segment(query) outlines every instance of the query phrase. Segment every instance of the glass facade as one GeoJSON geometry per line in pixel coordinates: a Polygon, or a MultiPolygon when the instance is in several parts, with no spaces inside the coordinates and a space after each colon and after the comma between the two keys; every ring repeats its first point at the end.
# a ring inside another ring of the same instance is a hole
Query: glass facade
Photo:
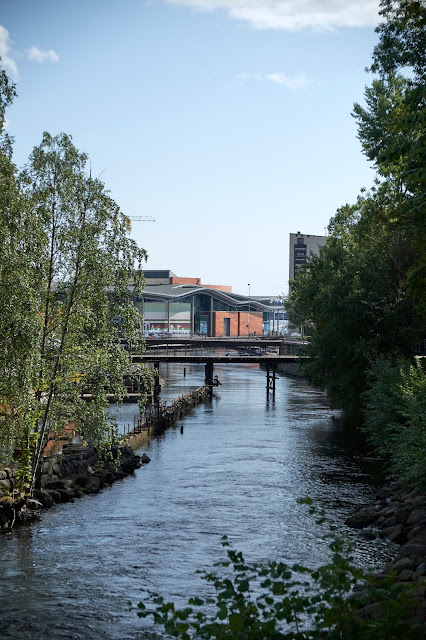
{"type": "MultiPolygon", "coordinates": [[[[218,331],[214,317],[216,313],[235,314],[243,313],[259,314],[258,307],[255,300],[250,302],[239,297],[246,304],[232,303],[214,297],[208,292],[201,291],[182,296],[176,301],[167,298],[151,297],[147,294],[134,299],[134,303],[138,310],[144,317],[144,331],[146,335],[153,335],[162,333],[181,334],[188,334],[192,331],[197,334],[209,336],[218,331]]],[[[263,333],[281,334],[286,332],[287,318],[281,304],[277,301],[267,299],[267,304],[276,305],[276,310],[263,311],[263,333]]],[[[235,323],[231,328],[226,328],[236,333],[235,323]]],[[[225,319],[221,318],[218,322],[223,325],[225,319]]],[[[244,332],[238,324],[240,330],[244,332]]],[[[238,323],[242,322],[239,318],[238,323]]]]}

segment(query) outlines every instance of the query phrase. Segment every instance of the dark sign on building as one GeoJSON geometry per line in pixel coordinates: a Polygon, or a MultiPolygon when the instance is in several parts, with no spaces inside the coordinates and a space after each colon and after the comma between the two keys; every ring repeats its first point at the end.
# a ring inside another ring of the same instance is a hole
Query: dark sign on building
{"type": "Polygon", "coordinates": [[[307,260],[307,246],[304,242],[304,237],[298,237],[296,245],[294,245],[294,271],[295,277],[299,267],[305,264],[307,260]]]}

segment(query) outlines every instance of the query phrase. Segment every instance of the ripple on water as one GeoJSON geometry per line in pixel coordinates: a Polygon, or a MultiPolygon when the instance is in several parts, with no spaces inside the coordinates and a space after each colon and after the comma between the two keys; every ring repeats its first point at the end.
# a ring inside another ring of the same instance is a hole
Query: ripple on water
{"type": "MultiPolygon", "coordinates": [[[[326,403],[324,395],[308,387],[302,380],[279,377],[275,401],[266,400],[264,372],[255,367],[243,365],[235,367],[216,367],[222,384],[210,405],[201,405],[184,419],[184,433],[173,427],[146,446],[152,462],[137,471],[135,475],[101,492],[70,504],[58,505],[43,514],[40,521],[25,529],[18,529],[9,536],[0,537],[1,580],[0,638],[26,639],[127,640],[143,637],[145,623],[127,612],[127,600],[138,601],[147,588],[181,600],[190,595],[205,593],[207,588],[196,570],[210,567],[224,556],[220,541],[223,534],[251,560],[279,559],[316,566],[327,557],[327,543],[321,538],[325,531],[316,525],[296,498],[310,495],[344,531],[343,521],[355,506],[369,502],[380,479],[374,476],[376,462],[366,455],[364,445],[345,432],[326,403]]],[[[173,398],[202,383],[203,367],[188,366],[185,379],[180,365],[171,365],[162,376],[170,380],[165,394],[173,398]]],[[[355,552],[358,561],[372,565],[387,560],[394,550],[384,541],[367,542],[359,540],[355,552]]],[[[125,410],[121,418],[130,422],[131,410],[125,410]]]]}

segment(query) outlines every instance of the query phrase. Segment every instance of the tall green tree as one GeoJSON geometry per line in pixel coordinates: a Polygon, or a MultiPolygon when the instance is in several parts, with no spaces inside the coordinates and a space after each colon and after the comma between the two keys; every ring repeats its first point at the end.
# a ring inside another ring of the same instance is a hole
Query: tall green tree
{"type": "Polygon", "coordinates": [[[370,70],[378,76],[366,91],[366,106],[354,105],[354,115],[357,120],[359,136],[365,155],[375,164],[380,180],[386,182],[392,181],[399,186],[399,196],[381,214],[382,219],[392,226],[396,226],[411,236],[416,258],[407,276],[407,291],[415,301],[420,316],[426,316],[426,303],[424,293],[426,286],[426,225],[425,221],[426,189],[426,6],[424,2],[409,0],[381,0],[381,13],[383,20],[375,31],[379,34],[379,41],[373,52],[373,60],[370,70]]]}
{"type": "Polygon", "coordinates": [[[379,41],[374,50],[371,71],[377,75],[365,93],[365,106],[355,104],[354,111],[363,151],[377,169],[377,181],[371,192],[360,196],[356,205],[343,207],[330,222],[328,242],[318,257],[312,259],[305,270],[299,273],[291,289],[288,306],[291,315],[299,324],[301,317],[315,324],[309,352],[313,357],[306,367],[311,380],[328,391],[336,405],[353,414],[361,413],[363,392],[367,385],[367,373],[371,365],[381,354],[409,359],[416,344],[426,333],[426,307],[424,293],[426,289],[425,158],[425,46],[426,7],[423,3],[406,0],[381,0],[382,23],[378,27],[379,41]]]}
{"type": "Polygon", "coordinates": [[[38,330],[37,312],[39,307],[39,299],[37,285],[34,278],[40,237],[36,222],[23,189],[19,174],[12,160],[13,140],[4,129],[6,108],[11,104],[16,94],[15,86],[11,82],[4,71],[0,69],[0,298],[1,302],[0,327],[0,462],[9,460],[16,445],[25,436],[27,423],[31,423],[34,406],[32,394],[32,373],[38,330]]]}
{"type": "Polygon", "coordinates": [[[36,366],[33,370],[33,392],[37,408],[37,416],[32,428],[37,439],[33,464],[33,483],[49,433],[60,433],[69,422],[74,422],[84,438],[100,446],[111,441],[113,434],[104,412],[108,393],[113,393],[119,401],[124,395],[123,377],[130,363],[130,358],[119,342],[124,339],[129,343],[137,342],[141,319],[131,299],[132,293],[138,294],[143,286],[141,267],[147,255],[129,236],[129,221],[109,195],[101,181],[91,176],[87,156],[76,149],[70,136],[63,134],[53,137],[45,132],[41,144],[33,150],[23,176],[27,197],[39,224],[42,240],[36,277],[40,298],[38,342],[34,360],[36,366]],[[82,400],[83,390],[91,395],[90,401],[82,400]]]}
{"type": "Polygon", "coordinates": [[[397,353],[408,358],[416,335],[413,324],[413,306],[401,285],[401,280],[410,268],[410,242],[402,235],[390,230],[377,219],[377,208],[383,206],[383,192],[380,197],[371,195],[360,197],[355,205],[342,207],[330,223],[330,237],[318,256],[312,257],[306,268],[299,271],[291,289],[287,305],[290,317],[313,323],[313,331],[307,352],[311,357],[306,366],[307,375],[313,384],[327,390],[335,405],[354,417],[359,417],[362,409],[361,396],[366,386],[366,374],[370,363],[383,353],[397,353]]]}
{"type": "MultiPolygon", "coordinates": [[[[131,363],[130,356],[121,346],[123,341],[131,345],[140,342],[141,317],[132,303],[132,295],[139,293],[143,285],[141,266],[147,255],[129,236],[130,222],[110,196],[100,180],[91,176],[87,154],[77,151],[70,136],[63,134],[53,137],[46,132],[40,145],[34,149],[24,170],[20,173],[12,162],[13,141],[4,130],[6,108],[12,103],[17,92],[4,71],[0,71],[0,297],[2,304],[0,318],[0,462],[10,462],[14,449],[20,452],[20,471],[23,485],[30,480],[33,487],[45,447],[51,434],[61,434],[68,423],[73,422],[83,438],[102,448],[113,441],[115,431],[104,415],[108,394],[114,394],[119,402],[125,393],[123,378],[131,363]],[[90,401],[81,399],[84,391],[90,395],[90,401]]],[[[147,368],[143,372],[147,387],[152,381],[147,368]]]]}

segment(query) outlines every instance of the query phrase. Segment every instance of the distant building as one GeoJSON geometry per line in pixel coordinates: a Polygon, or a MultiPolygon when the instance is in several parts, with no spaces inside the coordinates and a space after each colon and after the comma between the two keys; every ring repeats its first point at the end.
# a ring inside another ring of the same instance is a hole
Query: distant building
{"type": "Polygon", "coordinates": [[[320,247],[325,245],[327,238],[326,236],[321,236],[305,234],[301,234],[299,231],[295,234],[289,234],[290,241],[289,262],[289,280],[294,279],[297,272],[298,268],[306,263],[310,254],[318,255],[320,247]]]}
{"type": "Polygon", "coordinates": [[[140,296],[134,298],[134,304],[144,317],[144,332],[147,336],[161,333],[182,334],[197,334],[215,337],[222,336],[237,336],[260,335],[267,333],[283,334],[286,326],[286,318],[282,303],[279,299],[272,297],[249,297],[233,293],[232,287],[223,285],[203,285],[199,278],[178,277],[171,270],[144,270],[145,286],[140,296]]]}

